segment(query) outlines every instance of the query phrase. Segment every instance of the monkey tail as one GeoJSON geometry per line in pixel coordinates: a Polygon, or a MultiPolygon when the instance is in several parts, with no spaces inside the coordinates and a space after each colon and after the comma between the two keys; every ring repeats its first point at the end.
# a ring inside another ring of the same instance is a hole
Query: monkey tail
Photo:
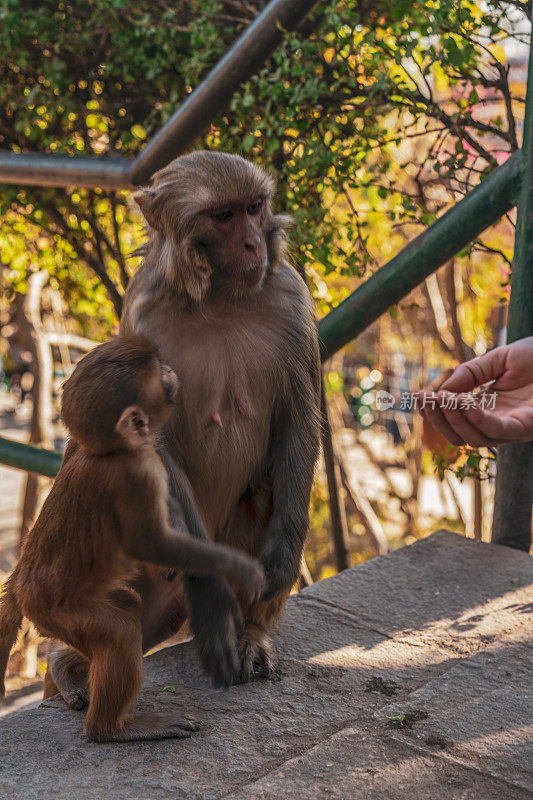
{"type": "Polygon", "coordinates": [[[5,585],[1,600],[0,609],[0,701],[5,695],[5,673],[10,652],[17,638],[18,632],[22,623],[22,614],[18,605],[13,587],[8,580],[5,585]]]}

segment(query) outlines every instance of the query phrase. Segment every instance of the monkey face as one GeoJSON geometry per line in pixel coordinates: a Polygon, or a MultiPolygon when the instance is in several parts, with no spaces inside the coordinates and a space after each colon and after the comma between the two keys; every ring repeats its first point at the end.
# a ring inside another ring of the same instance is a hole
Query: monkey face
{"type": "Polygon", "coordinates": [[[178,158],[154,175],[151,186],[137,191],[133,197],[144,215],[150,230],[150,253],[151,269],[171,288],[199,303],[211,289],[219,295],[242,294],[260,289],[267,274],[275,272],[286,253],[285,229],[291,220],[287,216],[271,214],[270,205],[275,183],[267,173],[239,156],[209,151],[197,151],[178,158]]]}
{"type": "Polygon", "coordinates": [[[120,439],[121,444],[129,449],[133,449],[150,443],[150,435],[168,419],[172,405],[176,398],[178,387],[178,380],[176,375],[170,367],[161,363],[155,355],[143,375],[141,370],[138,377],[138,403],[128,405],[123,409],[113,431],[120,439]]]}
{"type": "Polygon", "coordinates": [[[236,288],[249,289],[261,284],[267,271],[268,263],[268,253],[264,227],[268,211],[266,197],[256,197],[210,207],[201,211],[198,217],[198,233],[196,240],[199,248],[205,250],[214,272],[213,280],[217,281],[217,275],[225,283],[229,283],[236,288]]]}

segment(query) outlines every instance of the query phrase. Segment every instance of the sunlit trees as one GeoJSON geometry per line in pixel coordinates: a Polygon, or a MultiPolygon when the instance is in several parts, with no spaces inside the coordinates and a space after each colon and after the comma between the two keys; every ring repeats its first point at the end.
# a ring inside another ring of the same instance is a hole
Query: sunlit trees
{"type": "MultiPolygon", "coordinates": [[[[266,65],[237,92],[225,114],[214,120],[199,145],[241,152],[273,169],[280,183],[278,202],[295,217],[292,251],[307,277],[320,316],[520,146],[521,83],[512,83],[503,47],[512,35],[519,41],[527,4],[516,1],[500,2],[343,0],[320,5],[295,34],[288,35],[266,65]]],[[[44,1],[31,7],[19,0],[1,0],[0,7],[0,147],[13,150],[102,156],[134,156],[263,6],[263,2],[187,0],[173,4],[123,0],[86,0],[77,3],[44,1]]],[[[3,290],[25,290],[28,274],[46,267],[53,285],[60,289],[80,333],[96,339],[108,336],[120,312],[122,295],[136,262],[128,257],[142,241],[141,228],[123,192],[4,186],[0,198],[3,290]]],[[[512,243],[512,221],[505,220],[392,312],[392,316],[368,333],[379,359],[401,350],[423,375],[486,347],[495,333],[494,308],[507,291],[512,243]]],[[[420,451],[406,443],[406,453],[420,472],[420,451]]],[[[331,370],[328,387],[343,389],[331,370]]]]}

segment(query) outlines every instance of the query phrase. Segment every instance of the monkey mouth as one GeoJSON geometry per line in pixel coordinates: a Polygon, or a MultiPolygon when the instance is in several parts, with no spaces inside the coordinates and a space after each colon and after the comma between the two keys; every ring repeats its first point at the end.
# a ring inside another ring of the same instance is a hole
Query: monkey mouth
{"type": "Polygon", "coordinates": [[[240,284],[246,286],[252,286],[258,284],[263,275],[265,270],[265,265],[261,263],[247,269],[236,271],[234,275],[235,280],[240,284]]]}

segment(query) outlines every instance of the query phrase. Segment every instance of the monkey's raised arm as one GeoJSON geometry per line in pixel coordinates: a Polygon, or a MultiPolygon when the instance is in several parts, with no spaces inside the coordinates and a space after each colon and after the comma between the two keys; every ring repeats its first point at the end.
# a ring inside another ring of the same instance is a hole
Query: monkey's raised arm
{"type": "Polygon", "coordinates": [[[136,559],[174,568],[192,575],[223,577],[238,586],[240,591],[251,601],[261,592],[264,582],[264,573],[258,561],[241,552],[229,547],[195,539],[172,528],[162,529],[155,519],[150,526],[131,526],[130,519],[128,537],[124,544],[126,551],[136,559]]]}

